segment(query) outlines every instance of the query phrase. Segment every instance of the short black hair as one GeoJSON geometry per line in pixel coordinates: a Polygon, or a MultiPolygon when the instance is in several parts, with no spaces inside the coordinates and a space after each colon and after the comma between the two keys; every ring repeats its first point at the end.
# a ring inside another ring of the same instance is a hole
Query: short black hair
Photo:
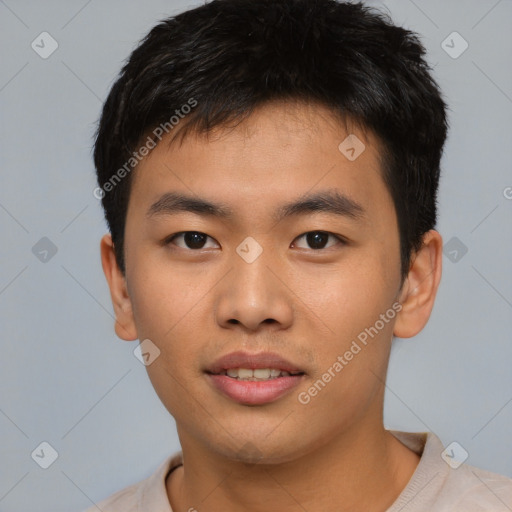
{"type": "Polygon", "coordinates": [[[174,126],[172,118],[185,120],[178,132],[182,138],[191,130],[201,133],[244,120],[257,108],[271,101],[297,101],[319,104],[329,108],[336,117],[354,122],[375,134],[382,146],[382,173],[395,206],[399,229],[402,279],[408,274],[412,252],[420,249],[424,233],[435,227],[437,215],[437,194],[440,172],[440,162],[448,128],[445,101],[425,59],[425,50],[416,33],[394,25],[389,16],[363,4],[328,0],[214,0],[158,23],[140,43],[124,65],[105,102],[96,135],[94,157],[101,199],[120,269],[125,274],[124,233],[132,173],[140,156],[136,151],[144,140],[156,142],[163,129],[169,133],[174,126]]]}

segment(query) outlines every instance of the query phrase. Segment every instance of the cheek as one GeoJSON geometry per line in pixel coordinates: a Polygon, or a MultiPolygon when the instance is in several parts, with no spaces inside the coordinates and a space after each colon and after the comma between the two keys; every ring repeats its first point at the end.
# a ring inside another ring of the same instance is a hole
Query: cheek
{"type": "Polygon", "coordinates": [[[198,377],[197,355],[201,353],[202,344],[209,343],[203,332],[201,337],[201,328],[204,324],[204,319],[199,317],[205,293],[209,288],[189,279],[178,272],[169,272],[169,269],[159,268],[150,264],[148,259],[148,266],[140,265],[131,283],[134,318],[140,340],[150,339],[160,351],[158,356],[146,369],[156,393],[172,415],[181,417],[191,402],[190,394],[198,395],[195,382],[198,377]]]}
{"type": "Polygon", "coordinates": [[[309,417],[319,416],[325,420],[326,411],[337,411],[332,414],[340,414],[341,409],[346,413],[332,420],[334,426],[341,421],[350,421],[364,412],[382,387],[380,379],[384,379],[390,351],[395,314],[393,306],[398,274],[393,268],[388,267],[389,259],[371,248],[353,259],[347,258],[346,265],[340,266],[327,273],[302,281],[301,287],[302,299],[317,315],[308,315],[316,324],[315,334],[309,325],[309,336],[314,347],[317,363],[317,370],[302,391],[306,392],[312,401],[306,406],[314,412],[309,417]],[[310,386],[319,380],[327,383],[323,386],[321,382],[313,390],[310,386]]]}
{"type": "Polygon", "coordinates": [[[298,283],[293,290],[299,299],[298,304],[318,329],[334,343],[328,345],[341,349],[350,340],[356,338],[358,334],[366,328],[371,326],[392,306],[398,281],[398,272],[388,267],[388,257],[375,257],[376,251],[369,250],[347,258],[342,264],[323,269],[319,267],[315,272],[305,272],[294,276],[292,282],[298,283]]]}
{"type": "MultiPolygon", "coordinates": [[[[366,414],[379,400],[389,358],[395,312],[387,294],[381,288],[356,290],[352,294],[339,294],[337,303],[334,294],[324,305],[325,321],[334,332],[322,339],[312,336],[318,363],[316,371],[301,390],[303,402],[299,401],[298,409],[308,415],[308,432],[325,430],[327,424],[333,433],[339,430],[342,424],[346,428],[366,414]],[[385,315],[385,321],[381,319],[381,314],[385,315]]],[[[346,280],[339,284],[349,285],[352,281],[346,280]]]]}
{"type": "Polygon", "coordinates": [[[172,269],[166,264],[157,265],[149,258],[142,258],[134,273],[131,283],[133,311],[139,339],[149,339],[161,350],[156,362],[146,368],[157,392],[166,404],[173,404],[183,391],[180,384],[189,387],[194,387],[194,382],[201,374],[198,364],[198,357],[210,343],[213,305],[211,303],[212,297],[209,291],[215,283],[215,278],[210,271],[209,276],[196,272],[192,275],[188,272],[181,272],[177,269],[172,269]]]}
{"type": "Polygon", "coordinates": [[[160,261],[152,260],[149,254],[148,257],[141,257],[133,262],[134,272],[127,276],[130,284],[129,288],[135,321],[139,335],[164,342],[168,337],[172,337],[180,323],[185,320],[190,325],[194,312],[195,307],[208,290],[207,284],[199,276],[192,277],[160,261]]]}

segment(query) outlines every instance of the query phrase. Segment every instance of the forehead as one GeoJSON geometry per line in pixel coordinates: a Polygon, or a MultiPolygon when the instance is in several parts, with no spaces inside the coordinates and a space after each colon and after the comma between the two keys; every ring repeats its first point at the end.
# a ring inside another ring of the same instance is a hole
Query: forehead
{"type": "Polygon", "coordinates": [[[252,207],[252,214],[258,209],[285,202],[315,191],[335,190],[366,207],[389,207],[390,198],[382,178],[380,142],[369,130],[364,130],[349,120],[338,119],[326,108],[319,105],[284,102],[263,105],[238,125],[217,127],[208,133],[188,132],[181,140],[179,130],[163,139],[135,169],[132,184],[130,203],[148,209],[162,194],[176,190],[232,206],[233,211],[246,211],[252,207]]]}

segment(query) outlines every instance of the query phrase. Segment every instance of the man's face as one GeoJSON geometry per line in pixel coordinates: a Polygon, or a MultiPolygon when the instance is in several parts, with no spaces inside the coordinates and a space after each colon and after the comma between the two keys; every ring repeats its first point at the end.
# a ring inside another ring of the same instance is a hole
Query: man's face
{"type": "Polygon", "coordinates": [[[384,384],[394,322],[391,312],[400,291],[400,259],[398,227],[393,202],[382,178],[377,141],[371,134],[354,133],[366,147],[354,161],[351,143],[338,148],[349,134],[323,108],[277,104],[262,107],[246,121],[233,130],[217,129],[210,137],[190,135],[180,144],[167,145],[165,138],[136,169],[128,209],[125,236],[126,282],[139,340],[150,339],[161,353],[146,369],[158,395],[176,421],[182,445],[194,443],[223,456],[244,460],[251,449],[274,463],[294,460],[349,432],[380,428],[384,384]],[[149,213],[152,205],[170,192],[229,208],[231,217],[169,208],[162,202],[149,213]],[[281,208],[319,194],[347,197],[338,213],[309,205],[285,211],[281,208]],[[281,370],[288,365],[301,374],[260,381],[236,381],[236,370],[227,367],[260,368],[255,377],[268,378],[264,369],[281,370]],[[235,352],[242,353],[240,359],[216,361],[235,352]],[[262,361],[251,357],[270,353],[274,355],[262,361]]]}

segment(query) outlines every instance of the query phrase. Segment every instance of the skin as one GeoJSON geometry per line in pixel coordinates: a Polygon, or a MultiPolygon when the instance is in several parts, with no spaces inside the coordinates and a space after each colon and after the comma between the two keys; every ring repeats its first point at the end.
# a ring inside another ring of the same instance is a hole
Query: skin
{"type": "Polygon", "coordinates": [[[279,102],[261,107],[235,129],[219,128],[209,135],[187,134],[182,144],[161,142],[136,168],[128,209],[125,236],[126,276],[117,268],[110,234],[101,240],[102,262],[115,310],[117,335],[125,340],[150,339],[162,353],[146,370],[162,402],[175,419],[185,463],[167,476],[166,486],[172,510],[250,511],[295,510],[382,511],[389,507],[408,483],[420,458],[384,429],[382,416],[385,378],[393,335],[406,338],[418,334],[429,319],[441,276],[442,238],[434,229],[425,234],[423,247],[413,256],[409,272],[403,284],[400,278],[399,234],[394,204],[381,176],[378,140],[369,132],[343,126],[324,107],[279,102]],[[203,370],[219,357],[236,350],[276,352],[307,373],[298,388],[272,403],[259,406],[243,405],[230,400],[211,386],[203,370]],[[358,219],[321,212],[292,216],[277,223],[271,218],[276,206],[300,199],[305,193],[335,190],[362,205],[365,214],[358,219]],[[398,300],[403,308],[306,406],[298,401],[298,393],[308,390],[366,328],[371,326],[398,300]],[[146,211],[164,192],[179,192],[230,206],[235,214],[230,220],[184,212],[147,218],[146,211]],[[355,161],[349,161],[337,148],[349,133],[355,134],[367,147],[355,161]],[[261,245],[263,253],[249,265],[235,250],[248,235],[261,245]],[[190,248],[182,236],[165,245],[170,235],[191,230],[208,235],[201,250],[190,248]],[[313,249],[304,235],[315,230],[340,235],[346,243],[330,236],[324,243],[325,248],[313,249]],[[250,450],[259,456],[256,464],[250,450]]]}

